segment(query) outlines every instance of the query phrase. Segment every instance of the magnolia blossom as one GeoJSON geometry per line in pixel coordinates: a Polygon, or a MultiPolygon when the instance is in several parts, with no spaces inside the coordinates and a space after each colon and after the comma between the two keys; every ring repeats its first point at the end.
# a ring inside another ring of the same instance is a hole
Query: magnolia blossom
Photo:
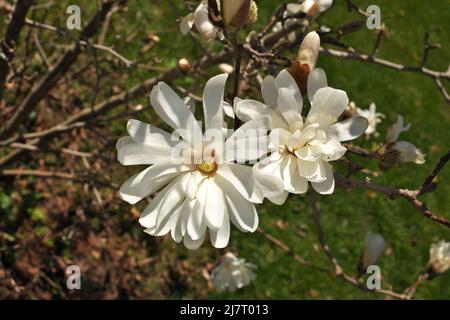
{"type": "MultiPolygon", "coordinates": [[[[287,4],[286,9],[282,17],[285,18],[284,27],[287,28],[299,22],[299,18],[288,18],[302,12],[311,17],[316,17],[321,13],[329,9],[333,4],[333,0],[306,0],[301,3],[291,3],[287,4]]],[[[283,30],[283,25],[281,22],[277,22],[273,28],[273,31],[277,32],[283,30]]],[[[288,35],[288,40],[295,40],[295,32],[293,32],[288,35]]]]}
{"type": "Polygon", "coordinates": [[[348,97],[344,91],[328,87],[325,73],[321,68],[315,68],[308,77],[308,96],[311,104],[311,108],[306,118],[302,118],[303,98],[297,84],[288,71],[284,70],[279,73],[277,77],[267,76],[262,82],[262,95],[265,103],[252,100],[241,100],[236,107],[236,114],[242,121],[249,121],[267,114],[271,119],[272,129],[270,136],[272,154],[258,163],[255,168],[278,177],[284,182],[284,191],[279,197],[278,202],[283,202],[289,192],[299,194],[307,192],[309,181],[317,192],[328,195],[334,191],[334,177],[332,167],[329,162],[337,160],[343,156],[347,149],[340,142],[354,139],[363,134],[369,124],[364,117],[353,117],[341,122],[335,123],[348,104],[348,97]]]}
{"type": "Polygon", "coordinates": [[[386,137],[386,146],[383,154],[392,162],[413,162],[417,164],[422,164],[425,162],[424,155],[417,147],[409,142],[405,141],[397,141],[399,137],[400,133],[410,130],[411,125],[410,123],[404,126],[404,121],[402,116],[398,116],[397,121],[388,131],[386,137]]]}
{"type": "Polygon", "coordinates": [[[384,251],[386,246],[386,243],[382,235],[373,233],[369,231],[365,237],[365,245],[363,254],[362,259],[362,266],[365,271],[370,265],[376,264],[379,258],[384,251]]]}
{"type": "Polygon", "coordinates": [[[227,289],[232,292],[245,286],[249,284],[255,277],[254,271],[256,268],[256,266],[250,263],[246,263],[244,259],[239,259],[231,253],[226,253],[222,258],[220,264],[215,268],[212,271],[211,277],[214,285],[219,292],[223,292],[227,289]]]}
{"type": "MultiPolygon", "coordinates": [[[[155,111],[164,122],[175,130],[176,134],[182,137],[181,141],[176,139],[167,132],[156,127],[136,120],[129,120],[127,127],[129,136],[123,137],[117,142],[118,160],[124,165],[151,165],[146,169],[130,178],[120,187],[120,194],[123,200],[133,204],[161,189],[142,213],[139,221],[149,235],[161,236],[170,232],[173,239],[177,242],[183,241],[186,247],[193,249],[198,248],[203,242],[208,228],[212,245],[217,248],[223,248],[228,244],[230,233],[230,221],[242,232],[254,232],[258,225],[258,217],[254,203],[262,203],[265,191],[282,189],[281,181],[257,175],[252,167],[235,163],[233,154],[225,154],[224,150],[233,150],[242,143],[246,145],[257,145],[259,141],[267,137],[246,136],[245,133],[253,128],[269,128],[270,118],[261,118],[248,122],[226,139],[222,129],[223,123],[224,90],[227,74],[221,74],[207,81],[203,96],[203,107],[206,131],[203,136],[201,125],[196,120],[191,110],[179,96],[165,83],[161,82],[151,90],[151,103],[155,111]],[[214,139],[207,136],[211,132],[215,133],[214,139]]],[[[262,153],[254,152],[246,153],[243,161],[255,161],[265,153],[262,148],[262,153]]]]}
{"type": "Polygon", "coordinates": [[[443,273],[450,269],[450,242],[446,242],[442,240],[441,241],[432,245],[430,249],[430,261],[429,263],[432,270],[436,273],[443,273]]]}
{"type": "Polygon", "coordinates": [[[208,41],[214,39],[218,34],[221,38],[221,31],[210,21],[209,17],[208,6],[206,2],[201,2],[200,4],[193,13],[190,13],[181,20],[180,25],[180,29],[183,34],[187,34],[192,29],[193,25],[203,38],[208,41]]]}
{"type": "Polygon", "coordinates": [[[377,124],[382,122],[382,118],[386,116],[382,113],[376,112],[376,107],[375,103],[371,103],[369,107],[369,109],[364,110],[357,107],[356,108],[356,113],[361,116],[366,118],[368,121],[368,127],[364,135],[369,136],[373,134],[378,135],[376,131],[377,124]]]}

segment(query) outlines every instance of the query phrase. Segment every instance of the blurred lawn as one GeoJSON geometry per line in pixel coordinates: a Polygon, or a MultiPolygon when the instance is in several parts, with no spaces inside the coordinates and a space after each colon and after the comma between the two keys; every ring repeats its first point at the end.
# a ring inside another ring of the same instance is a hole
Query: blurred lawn
{"type": "MultiPolygon", "coordinates": [[[[401,139],[412,142],[425,152],[427,163],[421,166],[410,164],[391,170],[372,180],[377,183],[412,188],[424,180],[439,158],[449,147],[449,108],[432,80],[422,75],[397,72],[367,63],[344,61],[321,55],[318,65],[326,70],[330,86],[346,90],[348,95],[359,107],[366,108],[372,102],[376,103],[378,111],[386,114],[386,118],[379,128],[381,135],[371,142],[381,141],[387,128],[395,121],[397,115],[404,115],[405,121],[413,124],[411,130],[402,134],[401,139]]],[[[380,259],[384,287],[391,285],[398,292],[411,284],[426,266],[430,244],[441,239],[450,240],[449,230],[426,219],[403,200],[390,200],[383,196],[363,190],[348,192],[338,189],[333,195],[319,197],[327,240],[347,272],[353,272],[362,249],[364,234],[368,229],[383,234],[389,245],[388,253],[380,259]]],[[[272,245],[260,234],[242,234],[234,228],[228,249],[258,266],[257,279],[252,285],[232,294],[209,293],[210,298],[252,299],[257,298],[290,299],[370,299],[383,297],[362,292],[343,282],[317,271],[301,267],[282,251],[272,245]]],[[[186,57],[195,60],[203,51],[179,32],[175,19],[188,13],[182,1],[148,0],[129,1],[129,10],[123,15],[114,16],[112,26],[122,29],[109,33],[107,44],[117,43],[115,48],[130,60],[153,61],[160,66],[173,67],[179,58],[186,57]],[[123,40],[138,30],[156,33],[161,39],[150,51],[140,52],[142,41],[132,41],[125,45],[123,40]],[[177,2],[177,11],[171,5],[177,2]]],[[[382,12],[382,21],[389,27],[389,36],[382,41],[379,57],[406,64],[418,65],[422,56],[422,43],[425,31],[430,31],[430,40],[442,43],[442,49],[430,51],[428,67],[446,71],[450,60],[449,1],[373,1],[354,1],[364,8],[370,4],[380,5],[382,12]]],[[[290,245],[293,250],[310,262],[329,268],[328,261],[320,251],[312,218],[309,196],[293,196],[281,207],[267,203],[259,206],[260,226],[290,245]],[[280,220],[286,224],[284,230],[277,227],[280,220]]],[[[177,265],[180,256],[187,257],[193,267],[200,269],[208,262],[214,263],[221,253],[207,243],[194,253],[170,241],[161,241],[161,252],[173,254],[168,263],[177,265]]],[[[439,175],[440,184],[437,191],[422,197],[432,210],[449,216],[450,168],[439,175]]],[[[450,272],[420,286],[416,298],[450,298],[450,272]]],[[[336,1],[336,7],[319,18],[322,24],[335,27],[358,17],[347,12],[344,1],[336,1]]],[[[376,36],[374,31],[363,30],[344,38],[346,43],[366,53],[370,53],[376,36]]],[[[274,9],[281,1],[259,0],[259,24],[266,23],[274,9]]],[[[205,81],[189,78],[177,82],[194,89],[196,94],[201,94],[205,81]]],[[[171,298],[192,297],[191,288],[173,286],[171,298]]],[[[140,70],[131,72],[127,86],[155,73],[140,70]]],[[[125,133],[125,118],[115,123],[114,132],[118,137],[125,133]]],[[[142,120],[155,123],[155,116],[150,111],[140,116],[142,120]]],[[[199,274],[195,286],[206,286],[206,282],[199,274]]],[[[211,74],[205,75],[205,79],[220,70],[211,67],[211,74]]],[[[117,182],[123,182],[127,176],[117,176],[117,182]]],[[[74,1],[62,1],[57,5],[63,8],[65,4],[74,1]]],[[[127,172],[138,172],[136,167],[127,172]]],[[[358,178],[363,179],[364,175],[359,174],[358,178]]],[[[143,97],[140,102],[147,103],[143,97]]]]}

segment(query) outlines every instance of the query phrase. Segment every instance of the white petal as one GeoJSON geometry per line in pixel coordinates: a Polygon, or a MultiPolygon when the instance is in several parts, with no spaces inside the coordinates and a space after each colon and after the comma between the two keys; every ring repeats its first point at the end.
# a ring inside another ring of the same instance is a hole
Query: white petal
{"type": "Polygon", "coordinates": [[[312,104],[313,98],[316,92],[320,89],[328,86],[327,82],[327,78],[324,70],[320,68],[314,68],[310,73],[308,77],[307,84],[307,91],[309,100],[312,104]]]}
{"type": "Polygon", "coordinates": [[[193,135],[194,127],[198,125],[194,116],[183,101],[168,85],[163,82],[159,82],[152,90],[151,97],[151,102],[156,112],[161,118],[164,121],[174,129],[184,129],[191,133],[191,138],[193,135]]]}
{"type": "Polygon", "coordinates": [[[226,199],[228,211],[228,215],[235,226],[242,231],[249,232],[254,232],[257,228],[259,220],[256,210],[253,204],[243,197],[240,192],[236,189],[234,185],[225,179],[221,177],[216,177],[216,183],[221,187],[224,192],[226,199]]]}
{"type": "Polygon", "coordinates": [[[204,234],[206,230],[205,207],[209,184],[209,179],[205,179],[200,186],[197,192],[196,201],[193,208],[190,216],[189,217],[187,227],[187,231],[190,236],[193,240],[197,240],[201,238],[204,234]]]}
{"type": "Polygon", "coordinates": [[[322,182],[317,183],[315,182],[311,182],[312,186],[318,193],[323,194],[330,194],[334,192],[335,181],[332,166],[324,161],[324,164],[326,176],[326,180],[322,182]]]}
{"type": "Polygon", "coordinates": [[[225,115],[227,115],[229,117],[234,119],[235,117],[234,109],[229,103],[224,101],[223,104],[223,108],[225,115]]]}
{"type": "Polygon", "coordinates": [[[212,40],[217,35],[218,29],[213,25],[209,19],[208,8],[207,4],[201,3],[197,8],[194,14],[195,14],[195,21],[194,23],[196,28],[203,38],[207,40],[212,40]]]}
{"type": "Polygon", "coordinates": [[[347,119],[343,121],[337,123],[330,127],[327,131],[327,133],[334,136],[339,141],[347,141],[355,139],[362,135],[366,130],[369,124],[367,119],[359,116],[355,116],[347,119]]]}
{"type": "Polygon", "coordinates": [[[296,82],[289,72],[286,70],[282,70],[277,76],[275,80],[276,88],[278,90],[278,94],[280,88],[287,88],[291,90],[295,101],[297,105],[301,106],[303,101],[301,92],[300,91],[296,82]]]}
{"type": "Polygon", "coordinates": [[[263,172],[263,171],[255,169],[255,177],[257,181],[259,186],[260,186],[264,197],[271,198],[275,198],[279,196],[283,191],[284,187],[283,181],[276,176],[272,174],[268,174],[263,172]]]}
{"type": "Polygon", "coordinates": [[[188,233],[187,232],[183,239],[183,242],[187,249],[194,250],[199,248],[205,239],[206,233],[204,232],[200,239],[194,240],[190,237],[188,233]]]}
{"type": "Polygon", "coordinates": [[[408,142],[404,141],[399,141],[394,144],[394,148],[398,150],[400,153],[400,159],[398,159],[402,162],[413,162],[417,164],[421,164],[425,163],[425,161],[423,153],[414,145],[408,142]]]}
{"type": "Polygon", "coordinates": [[[160,144],[155,144],[151,146],[135,142],[130,136],[120,138],[117,142],[116,146],[118,153],[118,161],[123,165],[138,165],[147,164],[147,165],[165,161],[170,161],[171,159],[172,148],[164,143],[160,144]]]}
{"type": "Polygon", "coordinates": [[[284,203],[286,200],[289,193],[288,191],[282,191],[279,195],[272,197],[268,197],[269,200],[275,204],[280,205],[284,204],[284,203]]]}
{"type": "Polygon", "coordinates": [[[233,185],[235,189],[239,191],[242,196],[249,201],[256,203],[261,203],[263,198],[261,190],[257,188],[256,182],[253,176],[254,174],[252,168],[244,165],[238,164],[226,164],[228,165],[223,165],[218,168],[217,173],[219,175],[228,181],[233,185]]]}
{"type": "MultiPolygon", "coordinates": [[[[219,230],[210,230],[210,240],[212,245],[216,248],[225,248],[227,245],[229,241],[230,235],[230,221],[228,215],[228,214],[225,210],[225,213],[223,217],[223,221],[221,222],[221,226],[219,230]]],[[[226,211],[226,206],[225,209],[226,211]]]]}
{"type": "Polygon", "coordinates": [[[321,126],[321,128],[327,128],[335,122],[345,109],[348,104],[349,100],[345,91],[334,89],[330,87],[326,87],[318,90],[314,96],[312,106],[307,118],[307,122],[312,123],[319,123],[321,126]]]}
{"type": "Polygon", "coordinates": [[[184,35],[190,32],[194,24],[195,18],[194,13],[189,13],[187,16],[183,17],[183,18],[180,23],[180,30],[184,35]]]}
{"type": "Polygon", "coordinates": [[[151,146],[158,144],[165,145],[169,147],[172,146],[171,135],[165,131],[154,126],[134,119],[130,119],[127,124],[127,130],[129,134],[133,139],[136,142],[151,146]]]}
{"type": "Polygon", "coordinates": [[[264,78],[262,84],[262,88],[261,88],[263,99],[266,105],[274,109],[277,105],[277,101],[278,91],[276,88],[275,83],[275,79],[274,77],[269,75],[264,78]]]}
{"type": "Polygon", "coordinates": [[[159,189],[163,186],[168,183],[178,175],[181,173],[190,169],[188,166],[182,165],[175,165],[170,162],[164,162],[162,163],[156,164],[131,177],[124,183],[122,185],[119,191],[121,198],[131,204],[134,204],[143,198],[148,196],[159,189]]]}
{"type": "Polygon", "coordinates": [[[302,100],[296,101],[292,90],[287,88],[280,88],[279,91],[278,98],[277,103],[278,101],[278,107],[284,117],[289,125],[292,125],[299,121],[302,121],[301,113],[302,105],[302,100]]]}
{"type": "Polygon", "coordinates": [[[221,130],[224,118],[223,113],[223,104],[225,85],[228,76],[225,72],[224,74],[219,75],[212,78],[208,81],[205,87],[203,97],[203,107],[205,119],[205,126],[206,130],[211,129],[221,130]]]}
{"type": "Polygon", "coordinates": [[[159,209],[164,199],[171,190],[180,182],[183,177],[181,176],[173,181],[163,189],[154,197],[146,208],[141,214],[139,222],[143,227],[148,228],[153,228],[156,224],[157,215],[159,214],[159,209]]]}
{"type": "Polygon", "coordinates": [[[216,230],[221,228],[223,222],[226,209],[225,198],[222,190],[216,184],[212,178],[208,188],[208,193],[206,199],[205,210],[206,222],[209,228],[216,230]]]}
{"type": "Polygon", "coordinates": [[[323,12],[329,9],[333,4],[333,0],[318,0],[320,10],[319,8],[320,13],[321,12],[323,12]]]}
{"type": "Polygon", "coordinates": [[[254,119],[260,116],[268,114],[269,110],[269,108],[264,104],[258,101],[249,99],[244,99],[246,100],[241,100],[236,106],[236,114],[240,120],[246,122],[252,119],[254,119]]]}

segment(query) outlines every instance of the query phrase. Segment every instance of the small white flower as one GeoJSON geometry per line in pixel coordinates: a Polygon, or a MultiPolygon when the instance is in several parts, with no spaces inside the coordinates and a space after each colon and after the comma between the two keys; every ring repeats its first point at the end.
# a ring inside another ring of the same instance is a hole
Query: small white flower
{"type": "Polygon", "coordinates": [[[409,142],[405,141],[397,141],[399,137],[400,133],[410,130],[411,125],[410,123],[404,126],[404,121],[402,116],[398,116],[397,121],[388,131],[386,137],[386,149],[384,153],[388,157],[392,157],[391,161],[403,163],[404,162],[412,162],[417,164],[421,164],[425,163],[424,154],[414,145],[409,142]]]}
{"type": "Polygon", "coordinates": [[[364,117],[353,117],[341,122],[335,123],[348,104],[348,97],[344,91],[328,87],[325,72],[319,68],[315,68],[308,77],[308,96],[312,106],[306,119],[302,118],[303,99],[297,84],[288,71],[282,70],[276,78],[268,76],[262,82],[262,94],[265,104],[254,100],[241,100],[236,107],[236,115],[245,122],[266,115],[271,117],[272,130],[270,137],[273,151],[271,155],[257,164],[255,168],[278,177],[284,182],[284,199],[288,192],[299,194],[307,192],[309,180],[316,191],[322,194],[331,194],[334,190],[334,177],[332,167],[329,163],[342,157],[347,150],[340,142],[354,139],[363,134],[369,124],[364,117]]]}
{"type": "Polygon", "coordinates": [[[306,13],[308,16],[315,17],[319,14],[329,9],[333,4],[333,0],[305,0],[302,4],[302,11],[306,13]]]}
{"type": "Polygon", "coordinates": [[[205,2],[201,2],[200,4],[193,13],[190,13],[181,20],[180,25],[180,29],[183,34],[188,34],[194,25],[196,29],[204,39],[208,41],[213,39],[220,33],[220,29],[213,25],[209,18],[208,6],[205,2]]]}
{"type": "Polygon", "coordinates": [[[369,231],[366,233],[365,240],[365,245],[363,254],[362,259],[362,266],[365,271],[370,265],[376,264],[379,258],[384,251],[386,246],[386,243],[382,235],[373,233],[369,231]]]}
{"type": "Polygon", "coordinates": [[[222,292],[226,290],[233,292],[236,290],[248,285],[255,277],[254,271],[256,268],[256,266],[250,263],[246,263],[244,259],[239,259],[231,253],[226,253],[222,258],[220,264],[215,268],[212,271],[211,277],[214,285],[219,292],[222,292]]]}
{"type": "Polygon", "coordinates": [[[446,242],[442,240],[437,243],[433,244],[430,249],[430,261],[429,263],[431,268],[434,272],[439,274],[445,272],[450,269],[450,242],[446,242]]]}
{"type": "MultiPolygon", "coordinates": [[[[162,82],[155,86],[151,93],[151,103],[155,111],[163,121],[182,135],[181,145],[188,148],[181,159],[173,157],[173,150],[181,144],[165,131],[137,120],[129,120],[127,127],[129,135],[117,141],[118,159],[123,165],[152,165],[129,179],[120,187],[120,194],[123,200],[133,204],[161,189],[143,212],[139,221],[149,235],[160,236],[170,233],[176,242],[184,242],[185,246],[191,249],[199,248],[209,228],[211,242],[215,248],[223,248],[228,244],[230,233],[230,221],[242,232],[254,232],[258,225],[258,217],[254,204],[262,202],[265,190],[281,188],[281,182],[271,179],[264,180],[264,187],[257,181],[252,167],[235,163],[234,159],[224,154],[223,150],[233,149],[241,143],[248,146],[256,142],[246,135],[246,130],[254,128],[268,129],[271,120],[266,117],[247,123],[226,139],[223,132],[224,114],[224,92],[227,73],[211,78],[206,84],[203,96],[203,105],[206,133],[213,131],[218,133],[219,138],[212,141],[203,136],[201,127],[188,106],[169,86],[162,82]],[[193,157],[199,161],[193,162],[193,157]]],[[[255,161],[264,154],[248,153],[245,161],[255,161]]]]}
{"type": "Polygon", "coordinates": [[[357,107],[356,108],[356,113],[361,116],[365,117],[368,121],[369,124],[367,130],[366,130],[364,135],[369,136],[373,134],[376,136],[379,134],[376,131],[377,124],[382,122],[382,118],[386,116],[382,113],[376,112],[376,107],[375,103],[371,103],[369,107],[369,109],[364,110],[357,107]]]}

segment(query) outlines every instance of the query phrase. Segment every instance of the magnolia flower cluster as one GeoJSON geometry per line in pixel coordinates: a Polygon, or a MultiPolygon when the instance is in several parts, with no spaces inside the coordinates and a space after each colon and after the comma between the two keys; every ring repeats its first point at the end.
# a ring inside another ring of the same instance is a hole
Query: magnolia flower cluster
{"type": "Polygon", "coordinates": [[[416,146],[409,142],[405,141],[398,141],[399,135],[403,132],[410,130],[411,125],[410,123],[405,126],[404,121],[402,116],[398,116],[397,121],[388,131],[386,135],[385,142],[383,146],[379,152],[382,157],[382,162],[381,164],[382,168],[387,169],[395,164],[399,163],[412,162],[417,164],[421,164],[425,163],[425,159],[424,155],[416,146]]]}
{"type": "Polygon", "coordinates": [[[277,77],[267,76],[262,83],[262,94],[264,102],[236,99],[234,105],[235,114],[245,123],[233,133],[227,129],[224,120],[225,112],[234,118],[233,109],[223,98],[228,74],[218,75],[209,80],[204,88],[203,103],[204,130],[193,114],[194,106],[192,100],[181,99],[167,84],[161,82],[153,88],[150,96],[151,104],[159,117],[174,130],[173,134],[151,125],[130,119],[127,126],[129,136],[123,137],[117,142],[118,158],[123,165],[148,165],[148,168],[128,179],[120,189],[120,196],[132,205],[160,190],[142,213],[139,221],[149,235],[160,236],[170,233],[175,242],[183,242],[189,249],[197,249],[203,242],[208,232],[213,247],[224,248],[229,242],[231,223],[243,232],[254,232],[258,226],[258,215],[254,206],[267,198],[277,204],[282,204],[289,193],[301,194],[307,192],[309,182],[315,190],[322,194],[331,194],[334,190],[334,177],[331,162],[340,159],[347,150],[340,142],[355,139],[365,132],[369,122],[363,117],[353,117],[341,122],[336,122],[348,103],[348,97],[344,91],[328,87],[325,72],[321,69],[315,68],[319,43],[315,39],[319,37],[314,33],[305,38],[307,45],[301,45],[301,62],[313,70],[307,76],[307,92],[311,107],[306,117],[302,115],[303,97],[297,82],[288,70],[282,70],[277,77]]]}
{"type": "Polygon", "coordinates": [[[255,272],[256,266],[252,264],[247,262],[243,259],[240,259],[231,253],[226,253],[222,258],[220,263],[217,267],[212,270],[211,277],[214,285],[216,289],[220,292],[227,290],[233,292],[236,290],[248,285],[255,277],[255,272]]]}
{"type": "Polygon", "coordinates": [[[443,273],[450,269],[450,242],[446,242],[442,240],[437,243],[433,244],[430,249],[430,257],[429,264],[432,271],[438,274],[443,273]]]}

